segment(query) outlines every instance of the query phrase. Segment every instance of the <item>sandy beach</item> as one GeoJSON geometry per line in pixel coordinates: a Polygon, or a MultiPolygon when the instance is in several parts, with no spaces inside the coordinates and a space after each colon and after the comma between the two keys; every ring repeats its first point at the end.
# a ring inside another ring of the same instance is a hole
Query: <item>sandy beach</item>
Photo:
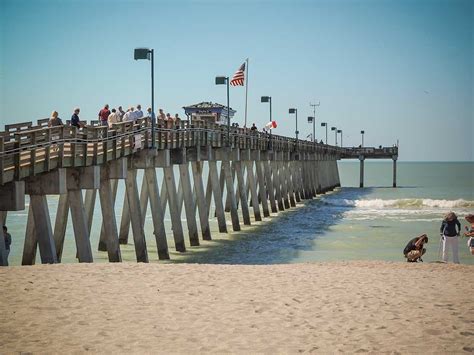
{"type": "Polygon", "coordinates": [[[182,264],[168,265],[123,263],[119,264],[71,264],[0,268],[0,352],[67,353],[95,352],[100,353],[297,353],[303,352],[328,353],[342,352],[355,353],[458,353],[474,352],[474,300],[473,296],[474,266],[430,263],[417,264],[361,261],[256,266],[182,264]]]}

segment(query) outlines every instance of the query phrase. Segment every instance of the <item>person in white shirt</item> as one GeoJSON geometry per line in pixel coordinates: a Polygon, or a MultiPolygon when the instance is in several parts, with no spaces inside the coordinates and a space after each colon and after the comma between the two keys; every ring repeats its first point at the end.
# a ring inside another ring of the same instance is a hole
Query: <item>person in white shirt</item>
{"type": "Polygon", "coordinates": [[[124,115],[123,118],[123,122],[129,121],[133,121],[135,120],[135,116],[134,107],[130,107],[124,115]]]}
{"type": "Polygon", "coordinates": [[[108,117],[108,123],[109,129],[111,129],[113,124],[116,123],[120,122],[120,118],[119,113],[115,110],[117,109],[113,108],[111,113],[108,117]]]}
{"type": "Polygon", "coordinates": [[[137,110],[135,112],[135,119],[138,119],[143,117],[143,113],[141,109],[141,105],[139,103],[137,106],[137,110]]]}

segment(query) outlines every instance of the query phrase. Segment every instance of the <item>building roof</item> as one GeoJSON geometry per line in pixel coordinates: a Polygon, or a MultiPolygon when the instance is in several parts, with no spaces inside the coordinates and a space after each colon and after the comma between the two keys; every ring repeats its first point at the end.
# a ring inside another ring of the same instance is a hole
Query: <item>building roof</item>
{"type": "MultiPolygon", "coordinates": [[[[207,111],[212,112],[216,112],[220,113],[222,111],[226,111],[228,106],[217,103],[207,102],[201,102],[199,103],[187,106],[182,107],[186,112],[187,113],[198,112],[207,111]]],[[[230,114],[233,115],[237,112],[231,108],[230,109],[230,114]]]]}

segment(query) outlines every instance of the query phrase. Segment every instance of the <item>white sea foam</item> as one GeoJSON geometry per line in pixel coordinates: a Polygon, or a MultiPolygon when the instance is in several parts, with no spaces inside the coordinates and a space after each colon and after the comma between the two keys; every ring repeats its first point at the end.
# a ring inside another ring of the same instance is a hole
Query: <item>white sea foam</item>
{"type": "Polygon", "coordinates": [[[320,200],[325,204],[328,205],[343,207],[353,207],[373,209],[382,209],[386,208],[393,209],[440,208],[444,209],[465,208],[474,208],[474,201],[464,200],[465,199],[451,200],[419,199],[390,199],[386,200],[382,199],[353,200],[349,199],[324,198],[320,200]]]}

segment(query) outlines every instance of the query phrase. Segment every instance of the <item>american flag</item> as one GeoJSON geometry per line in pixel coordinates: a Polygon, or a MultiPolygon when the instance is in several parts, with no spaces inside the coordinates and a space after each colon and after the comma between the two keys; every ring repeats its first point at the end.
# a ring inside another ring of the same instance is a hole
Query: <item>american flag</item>
{"type": "Polygon", "coordinates": [[[245,67],[245,61],[239,68],[233,76],[230,82],[230,85],[235,86],[243,86],[245,77],[244,75],[245,67]]]}

